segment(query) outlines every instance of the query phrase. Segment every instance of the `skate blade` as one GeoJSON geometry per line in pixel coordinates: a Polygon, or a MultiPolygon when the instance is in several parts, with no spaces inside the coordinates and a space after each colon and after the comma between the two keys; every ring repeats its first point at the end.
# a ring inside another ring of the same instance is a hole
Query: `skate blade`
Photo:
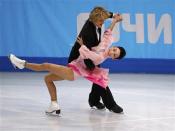
{"type": "Polygon", "coordinates": [[[94,106],[90,108],[93,110],[105,111],[106,109],[107,108],[99,109],[94,106]]]}
{"type": "Polygon", "coordinates": [[[60,116],[61,110],[55,110],[51,112],[44,112],[48,115],[53,116],[60,116]]]}

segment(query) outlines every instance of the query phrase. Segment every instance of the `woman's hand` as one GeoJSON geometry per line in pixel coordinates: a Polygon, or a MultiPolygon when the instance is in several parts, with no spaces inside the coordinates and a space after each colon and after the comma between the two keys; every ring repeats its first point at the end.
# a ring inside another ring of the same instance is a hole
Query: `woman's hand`
{"type": "Polygon", "coordinates": [[[80,46],[84,45],[83,40],[81,37],[77,37],[77,40],[76,40],[80,45],[80,46]]]}
{"type": "Polygon", "coordinates": [[[113,17],[113,21],[117,23],[118,22],[122,21],[122,16],[121,15],[117,13],[117,15],[116,13],[113,17]]]}

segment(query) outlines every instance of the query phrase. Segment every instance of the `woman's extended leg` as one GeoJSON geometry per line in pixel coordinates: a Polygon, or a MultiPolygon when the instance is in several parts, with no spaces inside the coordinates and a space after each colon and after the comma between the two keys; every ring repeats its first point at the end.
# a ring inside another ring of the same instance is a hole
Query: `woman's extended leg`
{"type": "Polygon", "coordinates": [[[48,71],[52,73],[53,74],[57,75],[59,77],[63,80],[74,80],[74,77],[72,69],[68,67],[60,65],[50,63],[46,63],[38,64],[30,63],[26,62],[25,67],[25,68],[35,71],[48,71]]]}
{"type": "Polygon", "coordinates": [[[11,63],[20,69],[26,68],[35,71],[47,71],[51,72],[51,73],[45,76],[45,81],[48,88],[49,93],[51,98],[51,103],[49,107],[46,111],[46,113],[52,113],[57,112],[55,113],[60,114],[60,110],[59,106],[57,102],[57,93],[56,88],[53,82],[53,81],[66,80],[74,80],[74,75],[72,69],[68,67],[54,64],[49,63],[37,64],[33,63],[29,63],[24,60],[22,60],[11,54],[9,57],[11,63]]]}
{"type": "Polygon", "coordinates": [[[37,64],[33,63],[29,63],[24,60],[19,59],[19,58],[12,54],[10,54],[9,58],[12,64],[14,65],[20,69],[26,68],[34,71],[48,71],[54,74],[56,74],[56,75],[64,80],[74,80],[74,75],[72,69],[66,66],[59,65],[55,64],[47,63],[37,64]]]}

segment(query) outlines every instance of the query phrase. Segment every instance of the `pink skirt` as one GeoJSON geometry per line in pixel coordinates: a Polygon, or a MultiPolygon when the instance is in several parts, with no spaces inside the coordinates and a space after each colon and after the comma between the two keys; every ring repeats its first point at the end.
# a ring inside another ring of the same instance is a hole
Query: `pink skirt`
{"type": "Polygon", "coordinates": [[[108,85],[109,80],[108,76],[109,72],[109,69],[102,68],[96,67],[95,68],[93,71],[88,70],[85,65],[84,62],[84,61],[79,60],[76,60],[72,61],[72,62],[68,64],[68,68],[69,67],[73,70],[75,79],[77,78],[75,77],[81,76],[89,80],[94,83],[99,85],[104,88],[106,88],[108,85]]]}

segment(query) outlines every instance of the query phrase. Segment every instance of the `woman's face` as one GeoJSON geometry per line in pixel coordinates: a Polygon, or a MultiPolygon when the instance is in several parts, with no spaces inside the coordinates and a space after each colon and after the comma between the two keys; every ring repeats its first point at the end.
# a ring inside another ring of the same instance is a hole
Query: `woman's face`
{"type": "Polygon", "coordinates": [[[114,59],[118,58],[120,55],[120,49],[116,47],[112,47],[110,48],[108,53],[111,58],[114,59]]]}

